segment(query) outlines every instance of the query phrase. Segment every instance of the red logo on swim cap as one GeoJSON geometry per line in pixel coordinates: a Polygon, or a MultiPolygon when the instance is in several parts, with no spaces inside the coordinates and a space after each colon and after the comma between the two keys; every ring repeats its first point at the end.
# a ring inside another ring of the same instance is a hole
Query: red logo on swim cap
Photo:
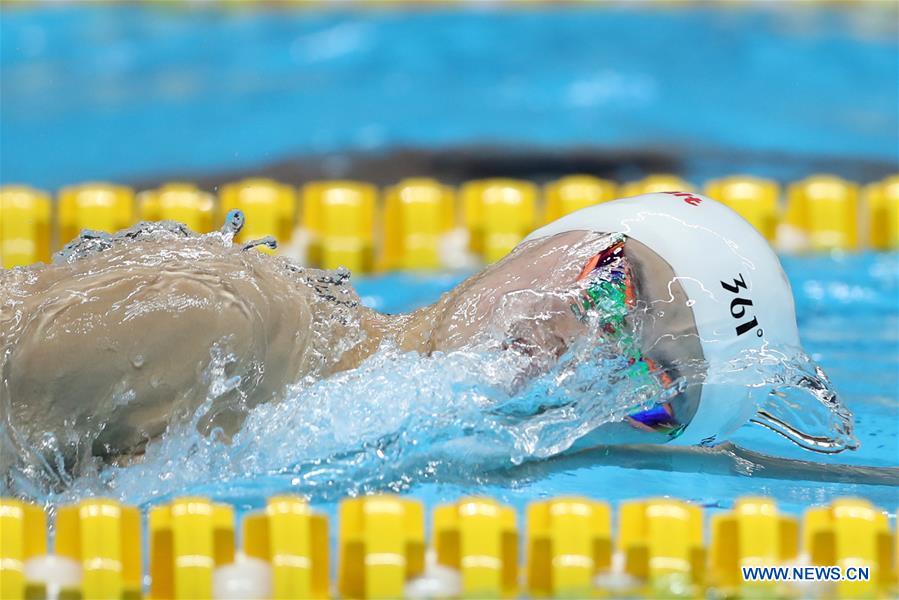
{"type": "Polygon", "coordinates": [[[683,198],[684,202],[685,202],[693,206],[698,206],[702,201],[702,199],[692,194],[685,192],[666,192],[675,196],[683,198]]]}

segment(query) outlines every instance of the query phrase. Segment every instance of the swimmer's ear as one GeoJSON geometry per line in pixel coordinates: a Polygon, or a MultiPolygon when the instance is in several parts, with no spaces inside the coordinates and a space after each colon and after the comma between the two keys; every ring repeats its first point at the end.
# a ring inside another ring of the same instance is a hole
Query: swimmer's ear
{"type": "Polygon", "coordinates": [[[851,413],[844,407],[835,393],[825,387],[813,385],[813,380],[809,378],[804,380],[798,385],[776,389],[769,394],[751,421],[768,429],[784,437],[804,449],[822,453],[837,453],[847,449],[856,449],[859,443],[853,434],[853,421],[851,413]]]}

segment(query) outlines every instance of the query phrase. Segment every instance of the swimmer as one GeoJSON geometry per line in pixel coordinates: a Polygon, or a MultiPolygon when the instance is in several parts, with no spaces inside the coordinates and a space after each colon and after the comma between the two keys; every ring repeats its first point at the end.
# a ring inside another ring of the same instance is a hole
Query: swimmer
{"type": "Polygon", "coordinates": [[[460,284],[433,304],[408,314],[385,315],[362,305],[344,270],[333,272],[306,268],[231,242],[243,215],[232,214],[222,231],[199,236],[174,223],[145,223],[115,235],[83,235],[51,264],[4,271],[0,275],[0,407],[7,445],[60,452],[70,466],[85,458],[133,456],[177,419],[188,418],[208,397],[213,379],[222,385],[199,427],[233,435],[252,406],[278,400],[290,384],[315,381],[357,366],[387,342],[402,351],[429,354],[477,347],[515,353],[523,358],[525,379],[546,371],[589,331],[599,332],[594,343],[616,344],[636,375],[673,388],[668,400],[625,412],[622,419],[589,434],[587,443],[675,443],[711,446],[752,418],[809,449],[838,451],[830,441],[806,435],[776,415],[758,410],[770,389],[760,389],[750,375],[675,389],[681,371],[694,363],[725,371],[731,360],[770,346],[799,346],[792,295],[777,258],[763,238],[733,211],[706,197],[684,193],[658,193],[615,201],[577,211],[533,233],[506,257],[460,284]]]}

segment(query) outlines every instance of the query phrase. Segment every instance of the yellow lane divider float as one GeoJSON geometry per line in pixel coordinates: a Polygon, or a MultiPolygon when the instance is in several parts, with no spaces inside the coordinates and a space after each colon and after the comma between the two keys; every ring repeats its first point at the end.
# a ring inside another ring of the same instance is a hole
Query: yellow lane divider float
{"type": "Polygon", "coordinates": [[[56,517],[56,539],[55,550],[57,555],[70,558],[80,563],[82,576],[80,587],[83,597],[102,599],[136,598],[141,596],[141,547],[140,514],[136,508],[122,505],[116,501],[105,499],[86,499],[78,504],[60,508],[56,517]]]}
{"type": "Polygon", "coordinates": [[[128,187],[104,183],[87,183],[64,188],[60,191],[57,208],[58,234],[61,245],[75,238],[81,230],[88,229],[111,233],[128,227],[134,223],[134,191],[128,187]]]}
{"type": "Polygon", "coordinates": [[[724,203],[742,216],[764,235],[766,239],[772,242],[776,241],[777,227],[780,218],[779,202],[780,192],[779,185],[774,181],[755,177],[733,176],[707,182],[705,189],[705,194],[724,203]]]}
{"type": "MultiPolygon", "coordinates": [[[[282,243],[286,243],[291,239],[296,222],[296,195],[292,187],[268,179],[246,179],[241,181],[224,185],[221,189],[218,216],[218,223],[223,222],[226,214],[233,209],[240,209],[246,214],[245,224],[236,241],[243,242],[270,236],[282,243]]],[[[259,247],[266,252],[275,252],[267,247],[259,247]]]]}
{"type": "Polygon", "coordinates": [[[441,268],[440,243],[441,236],[450,232],[455,226],[455,198],[453,189],[432,179],[421,178],[405,180],[387,190],[385,194],[383,221],[383,246],[381,270],[434,270],[441,268]]]}
{"type": "Polygon", "coordinates": [[[378,195],[377,188],[370,184],[351,181],[324,181],[309,183],[303,187],[303,223],[310,236],[308,258],[310,263],[328,269],[344,266],[355,272],[369,272],[373,269],[375,247],[374,236],[378,195]]]}
{"type": "MultiPolygon", "coordinates": [[[[222,186],[217,196],[187,183],[172,183],[134,195],[130,188],[107,183],[89,183],[62,189],[55,208],[49,194],[24,186],[0,187],[0,262],[6,269],[42,261],[84,229],[112,232],[129,226],[138,220],[168,219],[183,222],[198,233],[215,230],[230,209],[240,208],[248,217],[238,242],[272,236],[280,243],[280,251],[309,265],[331,269],[344,266],[357,273],[393,270],[431,270],[469,264],[472,256],[489,263],[502,258],[534,228],[576,210],[619,197],[662,191],[693,190],[693,185],[674,175],[659,174],[622,185],[587,175],[571,175],[548,183],[540,190],[530,181],[497,178],[465,182],[458,190],[426,177],[407,179],[385,189],[382,198],[376,186],[362,182],[337,180],[309,182],[299,195],[294,188],[268,179],[249,179],[222,186]]],[[[772,180],[748,176],[734,176],[706,181],[704,192],[737,211],[783,251],[878,250],[899,250],[899,174],[864,186],[830,175],[815,175],[789,185],[783,199],[780,186],[772,180]]]]}
{"type": "Polygon", "coordinates": [[[0,498],[0,598],[11,600],[40,597],[189,599],[198,598],[439,598],[565,597],[896,598],[896,535],[890,530],[887,514],[864,499],[845,498],[805,511],[801,532],[796,518],[779,512],[772,499],[756,497],[738,498],[732,510],[712,515],[707,547],[701,506],[667,498],[622,502],[617,509],[617,527],[613,527],[613,510],[604,502],[574,496],[535,501],[527,507],[522,561],[519,557],[519,531],[515,509],[487,498],[468,498],[433,508],[430,535],[425,536],[425,511],[420,501],[393,495],[374,495],[341,501],[338,514],[336,582],[330,583],[328,522],[302,499],[290,496],[271,497],[264,509],[243,516],[240,550],[236,544],[233,508],[198,497],[181,498],[150,509],[146,520],[149,551],[147,578],[141,579],[141,519],[136,509],[108,499],[91,499],[57,509],[55,554],[48,554],[46,516],[41,508],[16,500],[0,498]],[[864,570],[869,579],[824,582],[750,581],[743,577],[743,568],[782,567],[801,569],[809,565],[864,570]]]}
{"type": "Polygon", "coordinates": [[[870,568],[868,581],[850,580],[836,582],[836,596],[840,598],[880,598],[880,592],[896,582],[893,561],[893,537],[889,529],[886,515],[864,500],[856,499],[841,499],[826,507],[808,509],[805,514],[803,524],[804,548],[809,557],[811,564],[840,566],[844,571],[849,568],[870,568]]]}
{"type": "Polygon", "coordinates": [[[470,236],[470,250],[482,257],[486,262],[491,263],[503,257],[510,251],[537,225],[536,212],[537,188],[532,182],[510,179],[488,179],[468,182],[462,186],[461,192],[463,219],[470,236]]]}
{"type": "Polygon", "coordinates": [[[713,516],[711,522],[710,573],[710,583],[730,596],[749,597],[782,597],[788,593],[785,583],[772,581],[760,582],[743,581],[741,568],[780,566],[794,563],[798,554],[798,521],[793,517],[779,513],[775,504],[771,499],[750,497],[738,500],[730,513],[713,516]]]}
{"type": "Polygon", "coordinates": [[[234,519],[233,510],[229,505],[215,504],[204,498],[179,498],[168,505],[159,506],[150,510],[148,520],[150,543],[149,571],[151,579],[149,598],[184,600],[199,598],[211,598],[213,593],[213,576],[215,568],[234,562],[234,519]]]}
{"type": "Polygon", "coordinates": [[[543,194],[545,200],[544,205],[543,224],[549,223],[565,215],[589,206],[615,199],[617,195],[617,186],[614,182],[585,175],[571,175],[549,183],[544,186],[543,194]]]}
{"type": "Polygon", "coordinates": [[[676,175],[668,174],[652,174],[640,180],[634,181],[624,184],[621,188],[621,197],[628,197],[645,194],[672,191],[695,191],[694,186],[676,175]]]}
{"type": "Polygon", "coordinates": [[[246,555],[271,564],[271,595],[275,598],[327,598],[329,594],[329,574],[328,525],[325,516],[313,512],[305,501],[289,496],[278,496],[268,500],[266,508],[262,511],[247,515],[243,520],[243,550],[246,555]]]}
{"type": "Polygon", "coordinates": [[[170,220],[183,223],[192,230],[199,233],[205,233],[211,231],[215,228],[215,199],[213,195],[198,189],[191,183],[169,183],[157,189],[144,191],[137,195],[138,215],[139,220],[149,221],[170,220]]]}
{"type": "Polygon", "coordinates": [[[516,515],[513,509],[489,499],[479,498],[466,498],[457,503],[439,506],[434,510],[433,539],[437,563],[461,573],[461,593],[467,597],[491,598],[514,597],[518,587],[518,537],[516,515]]]}
{"type": "Polygon", "coordinates": [[[49,196],[45,193],[26,186],[7,186],[0,189],[0,266],[8,268],[27,265],[32,263],[49,261],[52,235],[51,228],[52,209],[49,196]]]}
{"type": "Polygon", "coordinates": [[[858,230],[859,214],[859,185],[831,175],[815,175],[790,185],[788,190],[785,224],[799,231],[805,237],[805,241],[812,250],[836,249],[853,250],[858,248],[859,234],[858,230]]]}
{"type": "Polygon", "coordinates": [[[587,597],[593,594],[596,576],[610,569],[612,558],[612,539],[611,510],[607,504],[583,498],[558,498],[553,500],[533,502],[529,505],[527,513],[527,588],[533,597],[587,597]]]}
{"type": "Polygon", "coordinates": [[[622,503],[619,512],[619,525],[618,546],[624,558],[624,571],[644,586],[640,593],[648,595],[673,590],[681,595],[692,596],[703,586],[705,575],[705,552],[703,540],[703,528],[702,511],[699,506],[667,498],[622,503]]]}
{"type": "Polygon", "coordinates": [[[47,555],[47,525],[44,511],[37,506],[7,498],[0,498],[0,598],[24,598],[26,589],[27,581],[25,566],[28,560],[47,555]]]}
{"type": "Polygon", "coordinates": [[[338,588],[341,596],[351,598],[398,598],[404,595],[405,582],[422,573],[424,566],[424,522],[423,507],[418,502],[394,496],[371,496],[346,500],[341,503],[339,541],[340,553],[338,588]]]}
{"type": "Polygon", "coordinates": [[[883,181],[870,184],[865,188],[865,215],[868,231],[867,241],[870,248],[877,250],[889,250],[899,248],[899,174],[885,179],[883,181]]]}

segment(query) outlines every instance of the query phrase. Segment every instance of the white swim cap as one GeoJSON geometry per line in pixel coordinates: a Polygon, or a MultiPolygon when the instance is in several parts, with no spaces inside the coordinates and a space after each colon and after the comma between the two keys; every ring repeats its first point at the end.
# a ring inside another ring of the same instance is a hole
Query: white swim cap
{"type": "MultiPolygon", "coordinates": [[[[798,346],[799,342],[792,291],[777,256],[763,237],[734,211],[707,197],[684,192],[665,192],[626,198],[589,207],[565,216],[531,234],[527,239],[532,240],[569,231],[585,230],[603,233],[621,233],[647,246],[669,265],[688,299],[709,372],[725,369],[730,361],[768,344],[798,346]]],[[[759,385],[758,375],[746,370],[728,373],[725,382],[717,382],[722,377],[712,376],[701,386],[699,405],[692,419],[674,443],[711,445],[747,422],[770,389],[759,385]]]]}

